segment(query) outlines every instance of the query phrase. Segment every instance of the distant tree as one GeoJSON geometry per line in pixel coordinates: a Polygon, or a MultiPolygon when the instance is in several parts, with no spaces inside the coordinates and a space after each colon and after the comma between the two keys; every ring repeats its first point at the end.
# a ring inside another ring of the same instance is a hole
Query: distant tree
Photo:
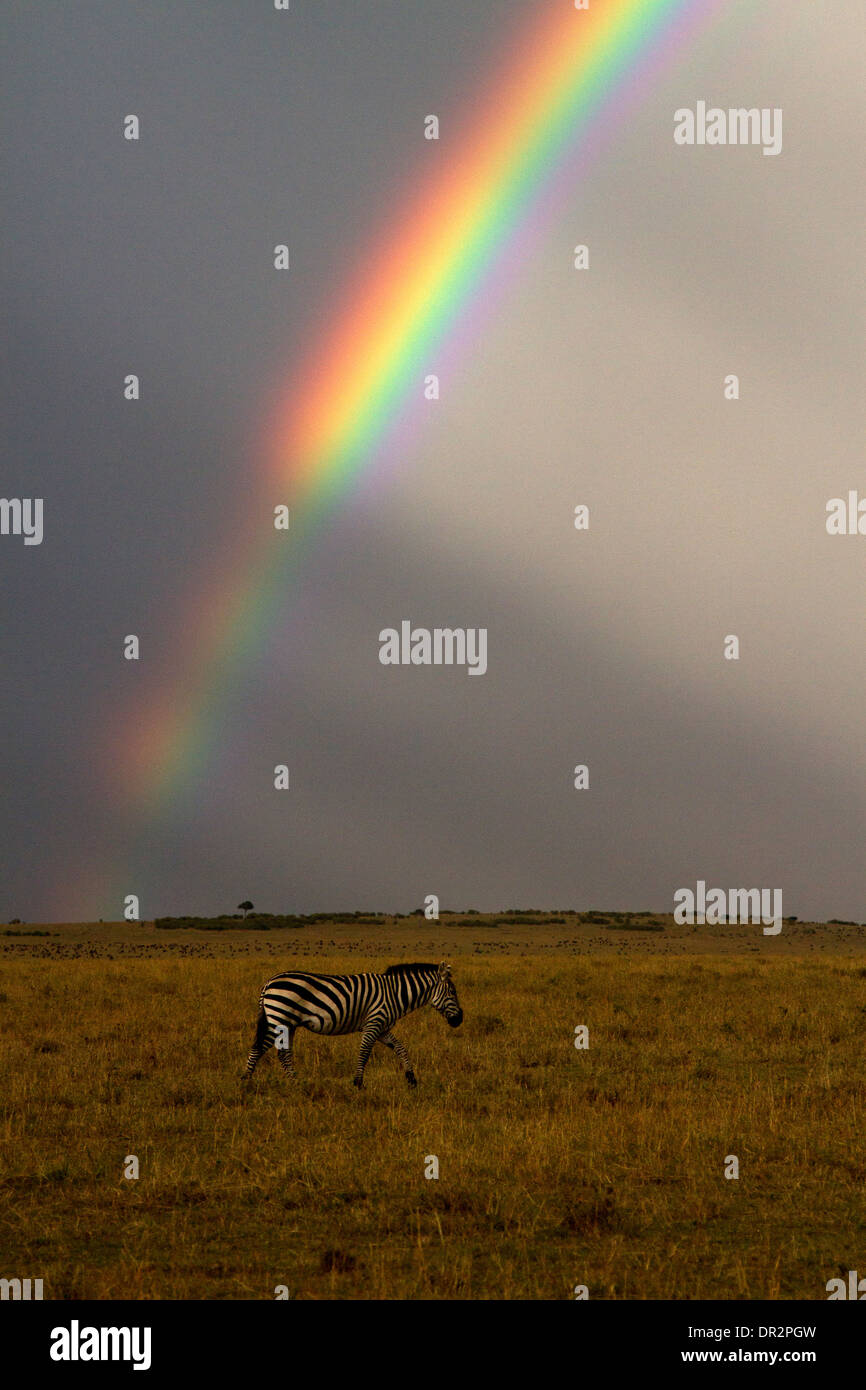
{"type": "Polygon", "coordinates": [[[249,911],[254,910],[254,904],[248,900],[238,904],[238,909],[243,911],[245,918],[249,911]]]}

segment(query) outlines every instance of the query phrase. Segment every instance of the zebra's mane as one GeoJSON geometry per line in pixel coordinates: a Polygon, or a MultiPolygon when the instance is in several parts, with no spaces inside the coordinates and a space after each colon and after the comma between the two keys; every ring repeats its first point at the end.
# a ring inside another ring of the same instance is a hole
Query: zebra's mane
{"type": "Polygon", "coordinates": [[[429,962],[423,963],[417,962],[415,963],[403,963],[389,966],[384,973],[389,974],[395,974],[412,971],[438,971],[438,965],[429,962]]]}

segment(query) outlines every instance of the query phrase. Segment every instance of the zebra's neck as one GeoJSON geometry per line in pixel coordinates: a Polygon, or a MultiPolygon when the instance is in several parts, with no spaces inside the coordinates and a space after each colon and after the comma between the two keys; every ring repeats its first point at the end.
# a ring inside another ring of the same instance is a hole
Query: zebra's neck
{"type": "Polygon", "coordinates": [[[427,1003],[434,991],[437,976],[435,970],[412,970],[396,973],[391,977],[395,984],[395,992],[400,1005],[407,1011],[421,1006],[427,1003]]]}

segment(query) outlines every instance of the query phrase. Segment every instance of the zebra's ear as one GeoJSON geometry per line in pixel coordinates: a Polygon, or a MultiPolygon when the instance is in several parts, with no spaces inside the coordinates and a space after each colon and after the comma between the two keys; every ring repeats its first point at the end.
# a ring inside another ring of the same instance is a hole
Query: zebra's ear
{"type": "Polygon", "coordinates": [[[451,968],[446,962],[441,962],[438,970],[439,976],[446,979],[451,977],[451,968]]]}

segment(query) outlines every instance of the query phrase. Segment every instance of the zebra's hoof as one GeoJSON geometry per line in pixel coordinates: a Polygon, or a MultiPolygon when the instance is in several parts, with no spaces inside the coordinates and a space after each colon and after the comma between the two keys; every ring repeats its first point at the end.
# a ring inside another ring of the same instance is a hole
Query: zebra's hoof
{"type": "Polygon", "coordinates": [[[406,1072],[406,1078],[407,1082],[410,1088],[414,1088],[417,1087],[417,1080],[413,1072],[406,1072]]]}
{"type": "Polygon", "coordinates": [[[355,1087],[359,1090],[363,1088],[363,1081],[358,1078],[354,1078],[353,1083],[355,1087]]]}

